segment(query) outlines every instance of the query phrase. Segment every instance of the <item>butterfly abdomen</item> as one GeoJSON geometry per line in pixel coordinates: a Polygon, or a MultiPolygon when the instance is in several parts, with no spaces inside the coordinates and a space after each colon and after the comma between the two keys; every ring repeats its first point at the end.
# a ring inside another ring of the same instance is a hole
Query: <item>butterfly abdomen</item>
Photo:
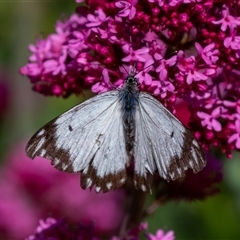
{"type": "Polygon", "coordinates": [[[121,106],[122,115],[125,132],[125,136],[127,145],[127,150],[130,155],[133,148],[134,139],[135,135],[135,117],[136,109],[138,105],[139,97],[139,92],[136,85],[136,79],[130,76],[126,81],[125,85],[124,86],[119,92],[119,99],[121,106]]]}

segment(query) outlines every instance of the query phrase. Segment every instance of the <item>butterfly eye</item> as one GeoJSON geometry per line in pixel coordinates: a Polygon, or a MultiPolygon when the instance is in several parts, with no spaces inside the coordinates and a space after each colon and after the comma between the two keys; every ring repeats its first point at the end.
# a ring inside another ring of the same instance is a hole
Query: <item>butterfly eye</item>
{"type": "Polygon", "coordinates": [[[136,78],[132,76],[128,76],[126,79],[126,83],[130,85],[137,85],[137,81],[138,82],[136,78]]]}

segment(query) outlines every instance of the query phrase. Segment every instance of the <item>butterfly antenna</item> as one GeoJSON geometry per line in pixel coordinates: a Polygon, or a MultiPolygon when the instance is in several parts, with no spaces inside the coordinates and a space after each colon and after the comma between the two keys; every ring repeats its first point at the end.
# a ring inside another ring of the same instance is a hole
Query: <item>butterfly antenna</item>
{"type": "Polygon", "coordinates": [[[136,64],[138,63],[134,62],[133,67],[131,70],[130,76],[131,75],[136,76],[136,64]]]}
{"type": "Polygon", "coordinates": [[[129,74],[127,70],[124,66],[123,64],[122,66],[123,68],[127,74],[129,74]]]}

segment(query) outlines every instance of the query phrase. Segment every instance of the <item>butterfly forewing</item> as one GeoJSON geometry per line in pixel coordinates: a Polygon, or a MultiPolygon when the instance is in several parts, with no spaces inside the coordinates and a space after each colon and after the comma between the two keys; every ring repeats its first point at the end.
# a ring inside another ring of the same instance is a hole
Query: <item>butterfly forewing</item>
{"type": "MultiPolygon", "coordinates": [[[[136,122],[134,155],[135,161],[135,178],[143,177],[146,178],[149,171],[152,175],[157,170],[161,177],[167,180],[174,180],[185,175],[185,171],[189,168],[196,172],[200,171],[205,165],[205,161],[203,151],[190,131],[184,127],[182,123],[172,114],[158,101],[147,93],[143,93],[141,92],[139,96],[139,102],[138,111],[136,111],[136,122]]],[[[137,189],[145,188],[145,186],[138,184],[137,189]]]]}
{"type": "Polygon", "coordinates": [[[80,104],[61,115],[47,124],[36,133],[29,141],[26,148],[27,155],[32,159],[36,156],[41,156],[50,159],[53,165],[59,170],[71,172],[82,172],[81,179],[81,184],[83,188],[91,188],[95,185],[97,191],[107,191],[119,187],[125,183],[126,179],[126,165],[129,159],[126,149],[124,138],[124,131],[121,117],[121,113],[118,98],[118,91],[111,91],[94,97],[80,104]]]}

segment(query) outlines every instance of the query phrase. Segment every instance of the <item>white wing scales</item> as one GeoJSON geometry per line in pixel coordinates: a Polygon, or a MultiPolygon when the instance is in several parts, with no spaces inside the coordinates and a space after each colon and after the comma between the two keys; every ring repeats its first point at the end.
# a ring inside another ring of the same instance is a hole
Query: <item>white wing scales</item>
{"type": "Polygon", "coordinates": [[[138,189],[142,189],[145,185],[144,180],[141,178],[147,179],[147,174],[148,172],[152,174],[157,170],[157,171],[161,177],[167,180],[174,180],[185,175],[185,171],[189,168],[193,169],[194,173],[199,171],[206,165],[205,161],[203,151],[189,130],[185,128],[179,120],[164,107],[161,103],[151,96],[149,94],[141,92],[139,95],[139,105],[136,114],[135,144],[134,150],[135,184],[138,189]],[[142,179],[140,185],[138,179],[142,179]]]}
{"type": "MultiPolygon", "coordinates": [[[[92,188],[94,185],[97,192],[101,191],[105,192],[122,186],[126,181],[126,168],[130,163],[129,154],[126,149],[126,143],[125,132],[120,103],[118,97],[119,91],[111,91],[96,96],[73,108],[58,117],[47,124],[37,132],[30,140],[26,148],[27,155],[32,159],[36,156],[41,156],[50,159],[52,164],[60,170],[70,172],[82,172],[81,177],[81,184],[82,188],[92,188]]],[[[186,129],[178,119],[173,115],[158,101],[147,93],[139,92],[139,103],[136,108],[135,125],[135,134],[133,154],[134,156],[134,183],[136,188],[146,192],[151,190],[147,177],[148,173],[153,174],[157,171],[160,176],[167,180],[174,180],[180,177],[184,176],[186,170],[189,168],[196,172],[200,171],[205,165],[204,153],[190,131],[186,129]]]]}
{"type": "Polygon", "coordinates": [[[124,138],[124,131],[121,116],[120,106],[118,100],[118,91],[111,91],[94,97],[71,109],[58,117],[47,124],[36,133],[30,140],[26,148],[27,155],[31,158],[37,156],[41,156],[50,159],[53,165],[61,171],[76,172],[82,171],[81,184],[83,188],[90,188],[96,185],[96,191],[107,191],[119,187],[125,183],[126,179],[126,166],[129,160],[126,149],[124,138]]]}

